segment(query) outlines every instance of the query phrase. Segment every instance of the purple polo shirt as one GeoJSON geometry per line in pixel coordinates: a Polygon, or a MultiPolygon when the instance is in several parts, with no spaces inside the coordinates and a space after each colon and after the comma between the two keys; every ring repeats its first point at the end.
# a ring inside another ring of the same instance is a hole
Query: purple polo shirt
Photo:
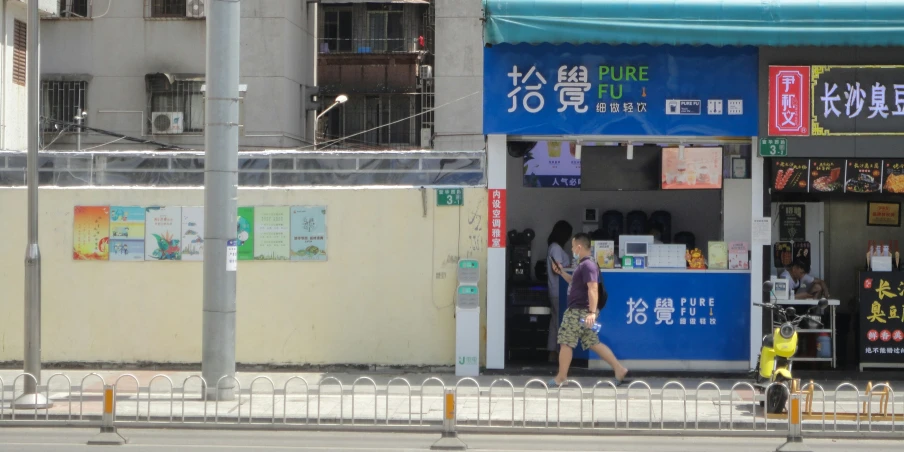
{"type": "Polygon", "coordinates": [[[585,257],[579,263],[572,276],[572,282],[569,287],[567,300],[568,304],[568,309],[589,309],[589,300],[588,283],[598,283],[600,270],[590,257],[585,257]]]}

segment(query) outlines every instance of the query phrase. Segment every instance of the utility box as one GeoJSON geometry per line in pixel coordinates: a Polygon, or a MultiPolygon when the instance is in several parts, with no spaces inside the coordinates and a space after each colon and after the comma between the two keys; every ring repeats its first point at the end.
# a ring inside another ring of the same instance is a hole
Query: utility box
{"type": "Polygon", "coordinates": [[[475,260],[464,259],[459,261],[458,274],[458,287],[456,293],[456,354],[455,375],[461,377],[474,377],[479,375],[479,359],[480,347],[479,343],[480,313],[480,300],[478,284],[479,280],[479,263],[475,260]]]}

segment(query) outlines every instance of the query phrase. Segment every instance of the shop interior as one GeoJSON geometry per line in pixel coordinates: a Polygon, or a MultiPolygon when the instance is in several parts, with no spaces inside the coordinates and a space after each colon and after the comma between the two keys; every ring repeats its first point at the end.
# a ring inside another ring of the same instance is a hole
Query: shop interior
{"type": "MultiPolygon", "coordinates": [[[[735,141],[699,143],[680,141],[669,143],[562,141],[509,141],[506,169],[508,246],[506,324],[506,348],[508,365],[554,366],[547,345],[550,317],[546,263],[549,235],[557,221],[566,220],[576,232],[588,232],[593,240],[612,240],[617,249],[620,235],[640,236],[655,233],[663,244],[684,244],[690,250],[697,248],[706,255],[709,242],[749,242],[751,218],[750,141],[735,141]]],[[[576,359],[574,365],[582,367],[586,364],[576,359]]]]}
{"type": "MultiPolygon", "coordinates": [[[[880,363],[894,361],[889,356],[873,360],[862,352],[867,348],[902,354],[904,324],[899,320],[869,322],[874,301],[882,303],[879,310],[888,319],[898,298],[902,297],[900,253],[899,243],[904,237],[900,217],[900,194],[904,192],[904,159],[775,159],[767,163],[764,173],[771,193],[773,226],[771,270],[775,276],[790,262],[803,258],[809,265],[811,276],[825,281],[831,298],[839,300],[836,317],[836,369],[854,371],[861,367],[888,367],[880,363]],[[860,275],[870,270],[880,275],[875,288],[864,288],[860,275]],[[882,280],[887,281],[889,291],[881,297],[875,292],[882,280]],[[880,334],[871,337],[868,332],[873,329],[880,334]],[[878,365],[870,366],[868,361],[877,361],[878,365]],[[798,170],[787,176],[790,168],[798,170]]],[[[823,370],[831,367],[823,363],[802,363],[806,368],[823,370]]],[[[802,345],[814,349],[813,337],[802,345]]],[[[897,310],[904,309],[898,302],[897,310]]]]}

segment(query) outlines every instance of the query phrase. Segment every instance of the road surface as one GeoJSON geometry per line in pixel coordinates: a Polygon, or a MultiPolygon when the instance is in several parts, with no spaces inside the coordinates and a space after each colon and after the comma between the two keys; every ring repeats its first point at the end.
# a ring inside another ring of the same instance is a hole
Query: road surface
{"type": "MultiPolygon", "coordinates": [[[[436,434],[312,432],[296,432],[120,429],[120,433],[129,439],[129,444],[122,446],[86,446],[87,441],[95,435],[97,429],[17,428],[0,428],[0,452],[61,452],[110,451],[121,450],[131,452],[205,452],[209,451],[244,452],[320,451],[341,452],[426,451],[437,438],[436,434]]],[[[461,436],[472,451],[515,452],[541,451],[648,452],[722,452],[729,450],[736,452],[773,452],[781,443],[780,439],[645,437],[576,436],[546,436],[482,434],[461,436]]],[[[813,440],[805,440],[814,452],[845,452],[850,451],[899,452],[904,445],[904,441],[875,440],[813,440]]]]}

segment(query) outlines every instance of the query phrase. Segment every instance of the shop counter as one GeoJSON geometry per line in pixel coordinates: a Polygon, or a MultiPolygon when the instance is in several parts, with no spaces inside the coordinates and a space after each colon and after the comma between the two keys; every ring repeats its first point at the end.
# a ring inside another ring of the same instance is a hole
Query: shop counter
{"type": "MultiPolygon", "coordinates": [[[[630,369],[640,370],[737,371],[749,371],[750,335],[750,271],[714,270],[655,269],[603,269],[601,273],[608,295],[608,301],[599,318],[602,328],[599,334],[601,341],[612,349],[620,361],[630,369]]],[[[575,359],[589,359],[589,368],[609,368],[595,353],[583,350],[579,344],[574,354],[575,359]]],[[[560,323],[567,305],[567,283],[560,280],[560,323]]]]}

